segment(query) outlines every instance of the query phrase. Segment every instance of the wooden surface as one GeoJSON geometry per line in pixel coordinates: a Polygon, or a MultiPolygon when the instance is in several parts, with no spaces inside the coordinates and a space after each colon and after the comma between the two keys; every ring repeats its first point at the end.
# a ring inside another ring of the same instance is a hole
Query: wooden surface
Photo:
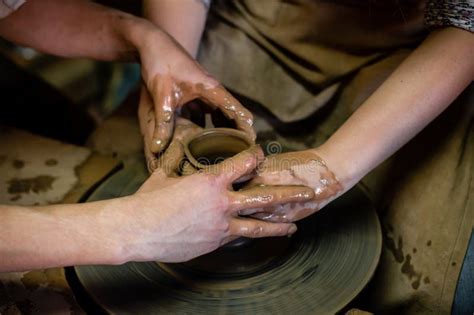
{"type": "MultiPolygon", "coordinates": [[[[106,177],[120,167],[120,163],[115,159],[97,154],[88,149],[63,143],[31,134],[20,130],[2,127],[0,131],[0,203],[7,204],[26,205],[60,203],[74,203],[78,202],[99,184],[106,177]],[[12,180],[22,183],[17,185],[12,192],[12,180]],[[43,181],[38,180],[42,175],[43,181]]],[[[84,314],[83,310],[78,305],[66,280],[64,268],[54,268],[50,269],[11,273],[0,273],[0,314],[84,314]]]]}
{"type": "Polygon", "coordinates": [[[60,202],[78,183],[76,168],[83,164],[92,152],[88,149],[63,143],[31,134],[21,130],[3,127],[0,133],[0,204],[29,205],[45,205],[60,202]]]}

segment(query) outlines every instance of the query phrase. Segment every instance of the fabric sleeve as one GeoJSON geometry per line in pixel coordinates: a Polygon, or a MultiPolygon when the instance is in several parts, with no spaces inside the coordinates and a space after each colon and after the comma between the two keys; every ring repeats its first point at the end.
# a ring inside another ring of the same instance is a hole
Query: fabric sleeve
{"type": "Polygon", "coordinates": [[[454,26],[474,33],[474,0],[428,0],[425,15],[425,24],[432,27],[454,26]]]}
{"type": "Polygon", "coordinates": [[[0,0],[0,19],[5,17],[12,13],[14,11],[18,9],[26,0],[0,0]]]}

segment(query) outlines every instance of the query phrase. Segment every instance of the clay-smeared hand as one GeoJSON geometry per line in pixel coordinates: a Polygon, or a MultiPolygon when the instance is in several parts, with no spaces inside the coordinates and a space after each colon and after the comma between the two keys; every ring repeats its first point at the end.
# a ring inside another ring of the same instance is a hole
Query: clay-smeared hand
{"type": "Polygon", "coordinates": [[[155,47],[155,43],[150,43],[150,47],[146,46],[140,52],[144,85],[150,94],[141,93],[140,107],[145,107],[141,111],[146,113],[139,118],[146,120],[141,124],[149,124],[154,120],[153,136],[149,140],[148,147],[152,153],[156,154],[166,149],[173,135],[175,119],[175,113],[184,105],[194,99],[200,99],[212,107],[220,109],[227,118],[235,121],[237,128],[247,133],[251,139],[255,140],[255,133],[253,129],[253,115],[245,108],[221,85],[213,78],[194,60],[183,50],[175,47],[155,47]]]}
{"type": "Polygon", "coordinates": [[[319,210],[335,198],[344,190],[333,173],[328,169],[325,163],[317,154],[315,150],[306,150],[308,151],[292,152],[268,156],[258,169],[257,175],[248,185],[248,187],[272,185],[302,185],[310,187],[314,190],[314,198],[309,201],[289,203],[270,207],[251,210],[240,213],[247,215],[263,220],[273,222],[293,222],[304,218],[319,210]]]}
{"type": "Polygon", "coordinates": [[[188,138],[202,131],[202,128],[188,120],[181,117],[175,117],[175,128],[172,137],[172,139],[167,149],[167,153],[162,155],[158,158],[152,151],[150,147],[153,141],[155,126],[155,119],[151,100],[145,88],[142,88],[140,97],[141,101],[138,113],[141,132],[144,140],[144,152],[147,163],[147,168],[151,174],[156,168],[161,167],[169,175],[176,175],[179,164],[181,162],[184,155],[183,143],[185,143],[188,138]]]}
{"type": "MultiPolygon", "coordinates": [[[[285,236],[296,232],[296,226],[291,223],[274,223],[248,218],[240,218],[238,212],[256,208],[263,208],[291,202],[304,202],[314,197],[313,191],[309,188],[300,186],[256,187],[240,192],[232,191],[232,184],[235,180],[254,171],[257,166],[264,158],[260,147],[255,146],[205,171],[182,177],[169,177],[164,169],[158,167],[135,195],[129,197],[137,207],[129,210],[135,219],[124,224],[122,231],[131,244],[126,246],[128,253],[128,260],[143,261],[156,260],[164,262],[182,262],[215,250],[220,246],[240,236],[251,237],[285,236]]],[[[165,156],[172,153],[167,149],[165,156]]]]}

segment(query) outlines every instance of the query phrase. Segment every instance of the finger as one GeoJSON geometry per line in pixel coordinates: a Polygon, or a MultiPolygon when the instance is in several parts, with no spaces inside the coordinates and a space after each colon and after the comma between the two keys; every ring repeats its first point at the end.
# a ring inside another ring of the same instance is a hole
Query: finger
{"type": "Polygon", "coordinates": [[[160,168],[167,176],[172,177],[176,177],[179,171],[181,162],[184,156],[184,149],[183,144],[179,141],[172,141],[169,146],[159,159],[157,164],[159,169],[160,168]]]}
{"type": "Polygon", "coordinates": [[[151,150],[149,144],[148,140],[144,145],[144,152],[147,165],[147,169],[149,173],[151,173],[155,171],[158,167],[159,162],[154,154],[151,150]]]}
{"type": "Polygon", "coordinates": [[[314,192],[311,188],[304,186],[259,186],[235,192],[230,192],[231,196],[230,201],[231,205],[229,209],[233,212],[255,208],[263,208],[281,204],[285,204],[295,202],[305,202],[313,199],[315,195],[314,192]]]}
{"type": "Polygon", "coordinates": [[[219,108],[226,117],[232,120],[236,123],[237,128],[245,132],[252,141],[255,141],[256,135],[253,126],[253,114],[248,110],[222,86],[218,85],[217,87],[204,89],[200,91],[200,95],[203,101],[204,101],[210,105],[219,108]]]}
{"type": "Polygon", "coordinates": [[[251,181],[246,185],[249,187],[265,185],[286,185],[290,184],[295,185],[304,185],[308,184],[306,181],[296,176],[294,171],[290,169],[288,170],[284,170],[277,172],[267,172],[261,169],[259,165],[259,173],[257,176],[253,177],[251,181]]]}
{"type": "Polygon", "coordinates": [[[303,202],[301,203],[295,203],[287,204],[275,207],[272,209],[267,208],[265,209],[256,209],[256,213],[248,213],[252,216],[250,217],[269,222],[294,222],[302,219],[314,213],[320,209],[320,205],[315,202],[303,202]]]}
{"type": "Polygon", "coordinates": [[[229,158],[218,164],[213,165],[206,169],[206,172],[214,173],[218,175],[228,184],[230,184],[241,177],[250,173],[251,173],[264,158],[264,155],[262,150],[259,145],[255,145],[250,148],[230,158],[229,158]]]}
{"type": "Polygon", "coordinates": [[[198,172],[198,168],[197,170],[192,164],[187,161],[184,161],[181,168],[181,172],[182,176],[186,176],[194,174],[198,172]]]}
{"type": "Polygon", "coordinates": [[[278,236],[284,236],[294,234],[297,230],[296,225],[291,223],[274,223],[262,221],[257,220],[249,218],[233,218],[230,223],[230,234],[233,235],[242,236],[252,238],[256,238],[278,236]]]}
{"type": "Polygon", "coordinates": [[[138,110],[138,114],[140,129],[144,142],[144,153],[147,163],[147,168],[150,173],[156,169],[157,165],[157,161],[156,157],[153,153],[150,148],[152,141],[153,134],[155,126],[155,120],[153,112],[153,104],[151,98],[148,93],[145,87],[142,86],[140,94],[140,98],[138,110]]]}
{"type": "Polygon", "coordinates": [[[159,153],[167,147],[172,137],[174,126],[174,112],[178,103],[179,93],[175,93],[176,88],[170,80],[162,79],[157,82],[156,86],[153,87],[152,92],[154,102],[155,124],[156,122],[151,149],[154,154],[159,153]]]}
{"type": "MultiPolygon", "coordinates": [[[[161,156],[158,160],[158,167],[162,168],[167,176],[177,176],[179,171],[189,171],[189,169],[184,169],[184,164],[182,164],[184,156],[184,147],[183,142],[189,137],[203,130],[201,128],[190,121],[179,117],[177,117],[175,130],[173,135],[171,143],[166,150],[161,156]]],[[[197,170],[193,171],[196,172],[197,170]]]]}
{"type": "Polygon", "coordinates": [[[175,122],[175,128],[173,136],[173,140],[174,139],[180,140],[183,144],[184,143],[188,140],[187,139],[202,131],[204,129],[199,126],[190,121],[190,120],[179,117],[176,117],[175,122]]]}
{"type": "Polygon", "coordinates": [[[183,175],[190,175],[194,173],[198,171],[193,168],[191,164],[187,162],[183,163],[184,154],[184,147],[183,143],[190,137],[197,133],[202,131],[202,128],[201,128],[190,121],[176,116],[175,128],[171,143],[166,150],[161,156],[157,162],[159,167],[163,169],[167,176],[178,176],[179,171],[183,175]]]}

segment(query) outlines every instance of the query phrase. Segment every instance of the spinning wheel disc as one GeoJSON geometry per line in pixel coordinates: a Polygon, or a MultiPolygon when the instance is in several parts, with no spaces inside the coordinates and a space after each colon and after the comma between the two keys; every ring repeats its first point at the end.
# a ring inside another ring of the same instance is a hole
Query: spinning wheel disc
{"type": "MultiPolygon", "coordinates": [[[[164,313],[249,314],[261,313],[334,314],[348,304],[364,287],[370,279],[378,262],[381,250],[381,230],[376,214],[368,199],[359,188],[354,188],[319,212],[298,223],[298,232],[290,238],[284,237],[251,240],[240,245],[225,247],[189,262],[181,264],[143,263],[129,263],[119,266],[82,266],[74,268],[79,280],[95,302],[108,312],[115,313],[160,314],[164,313]]],[[[101,200],[133,193],[148,176],[142,168],[134,167],[123,170],[109,179],[96,190],[89,200],[101,200]]]]}

